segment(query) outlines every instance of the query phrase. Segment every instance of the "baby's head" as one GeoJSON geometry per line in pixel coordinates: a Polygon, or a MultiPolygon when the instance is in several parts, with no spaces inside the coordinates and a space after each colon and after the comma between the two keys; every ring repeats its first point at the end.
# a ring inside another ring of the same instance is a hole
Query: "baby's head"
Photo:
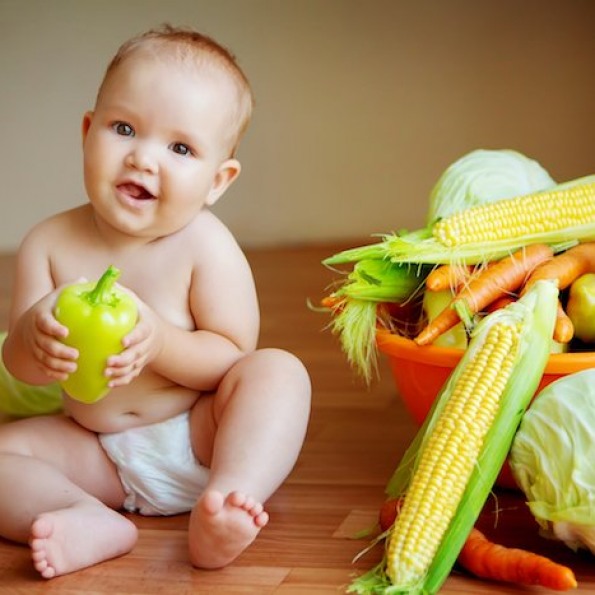
{"type": "Polygon", "coordinates": [[[94,111],[87,112],[83,119],[84,178],[88,197],[100,219],[130,236],[164,237],[186,226],[204,206],[212,206],[239,175],[241,167],[234,154],[251,116],[253,101],[249,84],[231,54],[211,39],[193,31],[165,27],[146,33],[125,43],[109,65],[98,93],[94,111]]]}
{"type": "Polygon", "coordinates": [[[250,121],[254,102],[252,91],[246,76],[237,63],[233,54],[211,38],[193,30],[164,25],[159,28],[150,30],[125,42],[119,49],[108,66],[98,92],[97,103],[101,100],[102,92],[113,74],[126,60],[143,55],[166,62],[173,68],[187,68],[195,72],[203,72],[224,78],[233,90],[235,99],[229,120],[229,156],[233,156],[250,121]]]}

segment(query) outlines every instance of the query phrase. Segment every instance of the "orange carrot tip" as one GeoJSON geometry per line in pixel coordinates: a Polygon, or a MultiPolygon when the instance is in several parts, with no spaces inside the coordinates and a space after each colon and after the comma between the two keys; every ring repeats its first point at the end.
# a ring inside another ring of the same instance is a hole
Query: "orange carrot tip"
{"type": "Polygon", "coordinates": [[[572,339],[574,335],[574,325],[572,321],[564,310],[559,302],[553,337],[555,341],[562,344],[569,343],[572,339]]]}
{"type": "Polygon", "coordinates": [[[321,300],[320,304],[323,308],[334,309],[339,305],[342,300],[336,296],[334,295],[328,295],[330,296],[326,296],[321,300]]]}
{"type": "Polygon", "coordinates": [[[429,274],[426,279],[426,288],[430,291],[441,291],[449,289],[454,291],[469,278],[473,270],[473,265],[453,264],[446,264],[435,267],[429,274]]]}

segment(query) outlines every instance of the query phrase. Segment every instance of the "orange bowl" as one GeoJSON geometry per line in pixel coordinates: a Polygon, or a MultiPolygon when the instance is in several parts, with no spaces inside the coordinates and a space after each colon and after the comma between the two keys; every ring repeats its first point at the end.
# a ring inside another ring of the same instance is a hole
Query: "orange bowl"
{"type": "MultiPolygon", "coordinates": [[[[441,347],[431,345],[420,347],[413,341],[380,329],[377,333],[377,343],[379,351],[387,356],[394,381],[398,392],[410,414],[418,425],[422,424],[442,386],[465,352],[461,349],[441,347]]],[[[595,367],[595,352],[575,352],[567,353],[551,354],[549,358],[537,392],[558,378],[585,369],[595,367]]],[[[498,485],[505,487],[517,487],[506,465],[498,480],[498,485]]]]}

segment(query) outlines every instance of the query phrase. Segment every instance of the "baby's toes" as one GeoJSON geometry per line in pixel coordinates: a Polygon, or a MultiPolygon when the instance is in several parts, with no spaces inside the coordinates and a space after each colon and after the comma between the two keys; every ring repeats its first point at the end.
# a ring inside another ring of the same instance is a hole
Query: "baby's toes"
{"type": "Polygon", "coordinates": [[[268,513],[262,510],[262,504],[261,506],[261,512],[253,517],[254,523],[257,527],[262,528],[267,524],[269,520],[269,516],[268,513]]]}
{"type": "Polygon", "coordinates": [[[252,502],[250,506],[247,510],[251,515],[251,516],[256,517],[262,513],[264,509],[263,505],[259,502],[253,501],[252,502]]]}
{"type": "Polygon", "coordinates": [[[257,503],[256,502],[253,497],[247,496],[246,497],[242,507],[245,511],[251,514],[253,509],[257,503]]]}
{"type": "Polygon", "coordinates": [[[42,577],[47,578],[53,578],[56,573],[54,568],[50,566],[46,556],[46,552],[42,550],[39,550],[32,552],[32,559],[35,569],[39,572],[42,577]]]}
{"type": "Polygon", "coordinates": [[[248,498],[244,493],[236,491],[229,493],[227,499],[227,503],[234,507],[241,508],[245,508],[246,503],[248,498]]]}
{"type": "Polygon", "coordinates": [[[223,508],[225,502],[222,493],[212,490],[208,490],[203,496],[200,501],[200,505],[203,511],[212,516],[220,512],[223,508]]]}

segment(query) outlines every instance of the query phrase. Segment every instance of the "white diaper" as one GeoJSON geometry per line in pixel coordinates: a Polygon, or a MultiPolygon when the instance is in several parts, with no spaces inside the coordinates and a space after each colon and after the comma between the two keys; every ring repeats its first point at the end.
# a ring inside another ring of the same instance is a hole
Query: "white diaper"
{"type": "Polygon", "coordinates": [[[99,435],[99,440],[109,457],[116,465],[127,496],[124,505],[125,510],[149,516],[177,514],[187,512],[192,509],[198,497],[205,488],[210,471],[196,461],[191,448],[189,418],[189,413],[185,412],[175,417],[155,424],[128,429],[122,432],[99,435]]]}

